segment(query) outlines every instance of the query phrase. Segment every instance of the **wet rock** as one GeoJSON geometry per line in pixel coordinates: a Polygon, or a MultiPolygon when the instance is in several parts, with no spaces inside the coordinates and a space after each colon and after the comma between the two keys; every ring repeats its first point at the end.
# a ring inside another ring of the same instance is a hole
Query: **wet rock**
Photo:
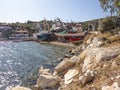
{"type": "Polygon", "coordinates": [[[71,58],[73,55],[71,53],[67,53],[63,56],[66,58],[71,58]]]}
{"type": "Polygon", "coordinates": [[[70,49],[66,52],[71,53],[72,51],[72,49],[70,49]]]}
{"type": "Polygon", "coordinates": [[[74,55],[76,54],[76,50],[72,50],[71,54],[74,55]]]}
{"type": "Polygon", "coordinates": [[[61,58],[59,58],[58,57],[57,62],[59,62],[63,60],[62,56],[61,58]]]}
{"type": "Polygon", "coordinates": [[[74,69],[70,69],[64,76],[64,82],[65,80],[64,84],[70,84],[73,80],[73,79],[77,74],[78,76],[78,70],[74,69]]]}
{"type": "Polygon", "coordinates": [[[64,56],[64,58],[71,58],[73,56],[72,53],[73,49],[69,49],[64,56]]]}
{"type": "Polygon", "coordinates": [[[110,86],[106,86],[102,87],[102,90],[120,90],[120,87],[119,87],[117,82],[115,82],[110,86]]]}
{"type": "Polygon", "coordinates": [[[73,49],[68,50],[65,55],[65,57],[70,58],[74,56],[75,55],[79,55],[82,50],[82,46],[78,46],[73,49]]]}
{"type": "Polygon", "coordinates": [[[10,90],[32,90],[32,89],[20,86],[15,86],[17,87],[14,87],[10,90]]]}

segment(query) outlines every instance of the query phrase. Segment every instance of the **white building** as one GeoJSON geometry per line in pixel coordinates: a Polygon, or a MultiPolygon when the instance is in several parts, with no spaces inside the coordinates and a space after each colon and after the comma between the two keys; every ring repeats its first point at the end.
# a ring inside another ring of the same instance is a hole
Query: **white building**
{"type": "Polygon", "coordinates": [[[12,29],[10,26],[5,24],[6,25],[2,24],[4,25],[0,25],[0,30],[7,30],[12,29]]]}
{"type": "Polygon", "coordinates": [[[28,31],[19,30],[21,31],[17,31],[8,38],[11,39],[28,39],[29,35],[28,36],[28,31]]]}

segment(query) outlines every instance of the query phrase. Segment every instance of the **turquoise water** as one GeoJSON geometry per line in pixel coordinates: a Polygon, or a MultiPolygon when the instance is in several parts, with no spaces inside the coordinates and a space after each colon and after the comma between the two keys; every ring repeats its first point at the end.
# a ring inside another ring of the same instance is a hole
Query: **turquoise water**
{"type": "Polygon", "coordinates": [[[40,66],[46,66],[44,67],[53,69],[56,60],[64,55],[65,51],[66,51],[66,47],[63,47],[51,45],[45,44],[41,44],[34,42],[19,42],[5,41],[1,41],[0,44],[0,90],[5,90],[5,88],[11,86],[20,85],[25,82],[28,78],[29,77],[33,75],[33,73],[37,72],[40,66]]]}

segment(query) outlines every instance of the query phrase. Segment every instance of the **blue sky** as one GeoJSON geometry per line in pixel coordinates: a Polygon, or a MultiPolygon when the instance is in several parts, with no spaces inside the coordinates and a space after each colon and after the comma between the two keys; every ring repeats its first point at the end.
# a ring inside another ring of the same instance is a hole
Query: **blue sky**
{"type": "Polygon", "coordinates": [[[80,22],[95,19],[105,17],[111,14],[107,13],[104,13],[100,6],[99,0],[0,0],[0,22],[24,22],[28,20],[37,21],[43,20],[44,18],[44,17],[49,20],[53,20],[58,17],[64,21],[68,21],[69,22],[71,21],[80,22]]]}

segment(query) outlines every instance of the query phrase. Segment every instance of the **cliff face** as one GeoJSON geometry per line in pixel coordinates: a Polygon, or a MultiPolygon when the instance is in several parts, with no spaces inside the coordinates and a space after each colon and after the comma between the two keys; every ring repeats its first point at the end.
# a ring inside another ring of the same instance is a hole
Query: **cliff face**
{"type": "MultiPolygon", "coordinates": [[[[61,86],[60,90],[118,90],[120,89],[119,87],[120,83],[120,48],[120,44],[115,45],[103,46],[102,46],[104,43],[105,42],[98,39],[95,44],[94,41],[96,39],[92,39],[94,40],[77,56],[73,56],[75,61],[73,66],[67,68],[60,66],[63,68],[65,68],[66,69],[61,72],[63,74],[59,74],[58,68],[56,69],[57,73],[57,75],[61,77],[63,81],[61,86]],[[76,72],[74,71],[70,73],[71,68],[73,70],[76,70],[76,72]],[[68,71],[65,71],[66,70],[68,71]],[[79,73],[76,73],[77,72],[79,73]],[[68,74],[69,73],[69,76],[68,74]],[[113,88],[114,86],[114,89],[113,88]]],[[[66,65],[66,67],[70,65],[66,63],[67,64],[63,64],[63,66],[66,65]]],[[[64,60],[58,65],[59,66],[64,60]]],[[[68,59],[71,60],[71,59],[72,58],[68,59]]]]}

